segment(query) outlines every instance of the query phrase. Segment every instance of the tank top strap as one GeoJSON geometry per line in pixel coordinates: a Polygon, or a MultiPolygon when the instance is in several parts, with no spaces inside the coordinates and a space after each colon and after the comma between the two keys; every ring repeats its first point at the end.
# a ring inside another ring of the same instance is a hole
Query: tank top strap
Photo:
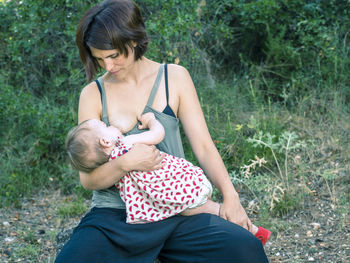
{"type": "Polygon", "coordinates": [[[164,68],[165,72],[164,71],[165,75],[164,73],[165,77],[165,85],[166,95],[167,107],[169,104],[169,96],[168,81],[168,75],[167,64],[164,64],[164,68]]]}
{"type": "Polygon", "coordinates": [[[159,87],[160,82],[162,77],[164,66],[165,65],[161,64],[155,81],[150,95],[147,104],[147,106],[152,107],[155,96],[159,87]]]}
{"type": "Polygon", "coordinates": [[[95,80],[96,83],[100,92],[101,97],[102,109],[102,120],[107,126],[111,125],[109,123],[107,109],[107,104],[105,90],[104,86],[104,82],[101,76],[97,80],[95,80]]]}

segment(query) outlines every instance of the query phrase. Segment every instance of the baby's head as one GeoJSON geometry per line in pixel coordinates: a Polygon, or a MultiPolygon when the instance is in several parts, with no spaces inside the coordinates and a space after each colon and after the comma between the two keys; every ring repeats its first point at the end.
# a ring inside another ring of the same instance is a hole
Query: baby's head
{"type": "Polygon", "coordinates": [[[80,171],[86,172],[90,172],[97,167],[108,161],[111,152],[118,138],[122,136],[121,132],[116,127],[112,126],[107,127],[105,123],[96,119],[89,120],[86,120],[70,130],[66,139],[66,148],[70,162],[72,163],[73,167],[80,171]]]}

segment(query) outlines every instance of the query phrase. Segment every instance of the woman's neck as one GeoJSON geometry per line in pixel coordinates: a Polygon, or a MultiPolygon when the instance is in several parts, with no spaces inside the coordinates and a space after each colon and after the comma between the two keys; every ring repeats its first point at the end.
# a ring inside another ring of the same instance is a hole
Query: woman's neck
{"type": "Polygon", "coordinates": [[[142,58],[138,60],[133,62],[127,69],[128,70],[126,75],[119,79],[116,77],[107,73],[106,77],[108,81],[115,81],[115,82],[128,84],[137,87],[145,78],[154,72],[154,69],[159,67],[159,64],[145,57],[142,57],[142,58]]]}

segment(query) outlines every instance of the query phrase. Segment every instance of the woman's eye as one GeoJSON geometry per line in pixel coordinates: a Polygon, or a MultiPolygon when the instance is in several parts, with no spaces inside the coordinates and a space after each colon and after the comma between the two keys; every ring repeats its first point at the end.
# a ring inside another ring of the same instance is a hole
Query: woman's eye
{"type": "Polygon", "coordinates": [[[110,57],[114,59],[118,57],[119,57],[119,53],[114,54],[116,55],[114,55],[110,57]]]}

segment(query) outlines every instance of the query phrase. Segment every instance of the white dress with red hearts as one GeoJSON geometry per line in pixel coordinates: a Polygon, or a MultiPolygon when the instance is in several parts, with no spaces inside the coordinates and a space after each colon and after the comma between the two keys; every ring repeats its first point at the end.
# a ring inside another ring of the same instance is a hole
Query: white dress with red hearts
{"type": "MultiPolygon", "coordinates": [[[[151,172],[133,171],[126,174],[119,182],[116,186],[120,190],[120,195],[126,206],[127,218],[126,223],[145,223],[157,221],[176,215],[189,208],[194,208],[205,203],[212,193],[212,188],[202,169],[182,158],[175,157],[166,153],[163,161],[165,164],[163,168],[151,172]]],[[[124,145],[119,139],[111,154],[110,159],[114,159],[128,151],[132,147],[124,145]]]]}

